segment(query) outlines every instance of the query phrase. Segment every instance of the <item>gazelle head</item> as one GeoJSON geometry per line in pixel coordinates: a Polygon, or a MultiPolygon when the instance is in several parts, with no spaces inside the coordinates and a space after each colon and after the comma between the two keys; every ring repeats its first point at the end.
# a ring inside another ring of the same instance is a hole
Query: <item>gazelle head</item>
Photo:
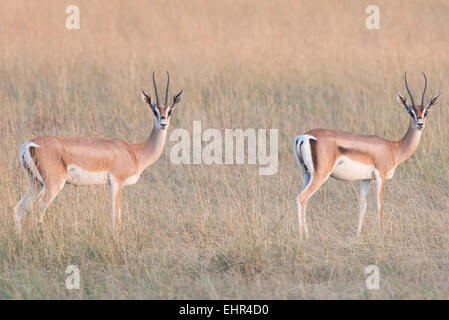
{"type": "Polygon", "coordinates": [[[411,101],[411,104],[407,104],[405,97],[398,93],[397,96],[399,103],[403,105],[410,116],[414,124],[416,129],[420,131],[424,129],[425,125],[425,121],[429,111],[431,107],[437,103],[441,94],[434,95],[425,105],[424,100],[427,87],[427,79],[425,73],[422,73],[424,77],[425,82],[420,105],[416,105],[407,83],[406,72],[404,76],[405,80],[405,85],[411,101]]]}
{"type": "Polygon", "coordinates": [[[170,80],[168,70],[167,73],[167,82],[165,100],[164,104],[159,104],[158,92],[156,83],[155,78],[155,73],[153,70],[153,81],[156,99],[156,104],[153,104],[150,96],[148,95],[142,90],[141,97],[143,101],[147,103],[154,114],[155,118],[155,124],[159,129],[164,130],[168,128],[172,112],[174,109],[175,105],[181,101],[183,92],[182,90],[174,96],[169,104],[168,101],[169,84],[170,80]]]}

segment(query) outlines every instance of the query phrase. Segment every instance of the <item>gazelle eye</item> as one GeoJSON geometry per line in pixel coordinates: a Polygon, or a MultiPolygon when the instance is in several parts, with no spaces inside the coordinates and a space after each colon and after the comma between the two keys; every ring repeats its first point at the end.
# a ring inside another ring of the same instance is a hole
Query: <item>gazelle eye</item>
{"type": "Polygon", "coordinates": [[[423,114],[424,117],[426,117],[428,112],[428,110],[425,110],[423,114]]]}
{"type": "Polygon", "coordinates": [[[168,118],[171,114],[172,110],[169,110],[168,113],[168,118]]]}

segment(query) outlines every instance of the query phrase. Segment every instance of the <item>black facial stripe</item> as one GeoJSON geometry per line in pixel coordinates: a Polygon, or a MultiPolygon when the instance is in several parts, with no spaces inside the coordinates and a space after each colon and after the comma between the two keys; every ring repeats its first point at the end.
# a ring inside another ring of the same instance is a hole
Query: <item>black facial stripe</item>
{"type": "Polygon", "coordinates": [[[416,111],[412,108],[411,107],[408,111],[410,115],[414,121],[416,124],[418,120],[417,114],[416,116],[416,111]]]}

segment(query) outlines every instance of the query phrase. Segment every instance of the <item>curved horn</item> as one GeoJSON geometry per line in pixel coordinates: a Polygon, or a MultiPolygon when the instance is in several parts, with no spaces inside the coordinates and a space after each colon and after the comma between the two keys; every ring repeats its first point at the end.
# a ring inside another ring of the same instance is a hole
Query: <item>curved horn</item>
{"type": "Polygon", "coordinates": [[[406,88],[411,100],[412,106],[416,105],[414,104],[414,100],[412,95],[410,91],[407,83],[406,73],[407,75],[406,71],[404,76],[405,80],[405,84],[406,88]]]}
{"type": "Polygon", "coordinates": [[[424,89],[422,95],[421,105],[424,105],[424,100],[427,87],[427,79],[425,74],[423,71],[422,75],[423,74],[425,80],[425,84],[424,89]]]}
{"type": "Polygon", "coordinates": [[[157,106],[159,106],[158,92],[156,83],[155,78],[155,71],[153,71],[153,82],[155,91],[156,99],[157,106]]]}
{"type": "Polygon", "coordinates": [[[167,70],[167,83],[166,92],[165,101],[165,105],[167,105],[168,94],[169,90],[169,84],[170,80],[169,73],[167,70]]]}

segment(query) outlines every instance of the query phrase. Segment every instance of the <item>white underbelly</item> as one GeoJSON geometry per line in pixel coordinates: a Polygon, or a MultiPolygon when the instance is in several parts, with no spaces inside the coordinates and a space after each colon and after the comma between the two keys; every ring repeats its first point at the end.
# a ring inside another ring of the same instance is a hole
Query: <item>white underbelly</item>
{"type": "Polygon", "coordinates": [[[368,165],[349,159],[348,157],[342,156],[337,159],[336,164],[330,176],[336,179],[349,181],[354,180],[369,180],[374,179],[374,169],[375,169],[373,165],[368,165]]]}
{"type": "Polygon", "coordinates": [[[87,185],[104,184],[108,184],[108,172],[106,171],[94,172],[90,172],[83,169],[75,165],[71,164],[67,167],[68,176],[66,182],[77,185],[87,185]]]}

